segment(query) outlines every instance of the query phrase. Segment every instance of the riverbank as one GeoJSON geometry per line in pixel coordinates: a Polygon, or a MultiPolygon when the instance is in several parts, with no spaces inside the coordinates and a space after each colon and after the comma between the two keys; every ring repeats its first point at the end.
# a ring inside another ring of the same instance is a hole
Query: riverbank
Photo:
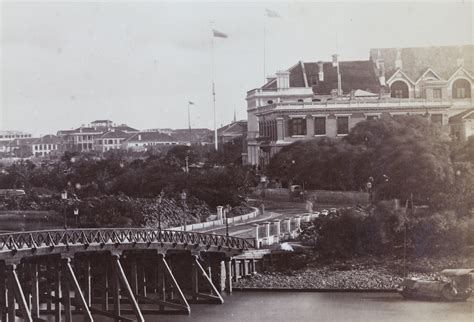
{"type": "MultiPolygon", "coordinates": [[[[311,262],[304,267],[296,270],[276,270],[274,265],[268,271],[255,274],[246,278],[239,279],[233,286],[238,289],[276,289],[339,290],[393,290],[403,281],[403,260],[395,258],[376,258],[371,257],[346,260],[339,260],[326,263],[311,262]]],[[[465,267],[468,262],[462,257],[449,257],[445,258],[434,258],[410,259],[407,265],[408,277],[415,277],[427,279],[434,279],[439,271],[446,268],[456,268],[465,267]]]]}

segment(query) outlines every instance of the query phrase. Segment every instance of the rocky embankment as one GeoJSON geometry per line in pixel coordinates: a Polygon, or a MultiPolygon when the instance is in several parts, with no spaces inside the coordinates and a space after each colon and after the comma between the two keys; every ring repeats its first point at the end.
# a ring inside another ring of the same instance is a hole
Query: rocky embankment
{"type": "MultiPolygon", "coordinates": [[[[295,270],[277,271],[274,270],[255,274],[246,278],[239,279],[233,287],[246,289],[259,288],[288,289],[333,289],[340,290],[344,289],[363,290],[393,290],[403,281],[403,275],[401,267],[398,262],[388,260],[386,261],[379,261],[377,264],[364,262],[334,263],[325,265],[311,264],[303,268],[295,270]]],[[[415,277],[431,280],[438,276],[435,272],[439,272],[444,268],[448,268],[463,267],[462,262],[445,260],[441,261],[436,261],[436,265],[430,262],[422,261],[408,267],[408,277],[415,277]]]]}
{"type": "MultiPolygon", "coordinates": [[[[277,272],[256,273],[255,275],[241,279],[233,286],[237,288],[278,288],[301,289],[378,289],[389,290],[394,289],[402,282],[402,278],[380,269],[357,269],[346,271],[333,271],[326,269],[318,269],[314,270],[308,270],[291,273],[277,272]]],[[[409,274],[410,277],[418,277],[433,278],[432,274],[409,274]]]]}

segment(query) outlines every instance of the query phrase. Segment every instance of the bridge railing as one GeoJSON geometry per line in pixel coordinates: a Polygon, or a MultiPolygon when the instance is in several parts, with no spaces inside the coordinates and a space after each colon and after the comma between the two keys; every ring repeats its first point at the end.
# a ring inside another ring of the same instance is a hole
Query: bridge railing
{"type": "Polygon", "coordinates": [[[0,252],[11,251],[15,251],[25,249],[35,249],[41,247],[48,247],[82,245],[87,246],[91,244],[97,244],[104,245],[108,244],[137,243],[169,243],[184,244],[204,246],[227,247],[237,249],[244,249],[253,248],[253,244],[242,238],[210,234],[192,232],[130,228],[121,229],[117,228],[112,228],[108,229],[82,229],[37,231],[0,234],[0,252]]]}

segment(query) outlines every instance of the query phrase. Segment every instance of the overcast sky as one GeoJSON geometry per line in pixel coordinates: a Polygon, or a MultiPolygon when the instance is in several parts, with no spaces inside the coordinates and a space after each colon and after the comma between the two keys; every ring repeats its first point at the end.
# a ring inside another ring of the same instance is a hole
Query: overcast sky
{"type": "Polygon", "coordinates": [[[211,20],[215,28],[230,35],[227,39],[215,38],[214,76],[216,87],[218,125],[231,122],[235,109],[238,119],[246,119],[245,92],[263,84],[263,28],[265,22],[267,31],[266,70],[268,75],[290,67],[300,60],[307,61],[330,60],[330,55],[338,50],[341,60],[368,59],[370,48],[473,44],[473,7],[471,1],[453,3],[439,2],[396,3],[344,2],[331,3],[286,1],[274,2],[108,2],[75,2],[66,1],[44,2],[1,2],[0,129],[22,130],[39,135],[79,126],[97,119],[109,119],[141,129],[170,127],[187,128],[187,101],[196,102],[191,111],[192,127],[213,128],[211,84],[211,20]],[[265,7],[278,12],[282,18],[264,18],[265,7]]]}

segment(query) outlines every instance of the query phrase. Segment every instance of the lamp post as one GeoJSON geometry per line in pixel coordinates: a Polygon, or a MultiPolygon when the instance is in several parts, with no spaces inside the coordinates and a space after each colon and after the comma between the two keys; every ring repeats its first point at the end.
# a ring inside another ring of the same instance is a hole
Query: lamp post
{"type": "MultiPolygon", "coordinates": [[[[66,205],[63,205],[63,210],[64,224],[64,228],[66,231],[67,227],[67,220],[66,205]]],[[[61,199],[65,201],[67,200],[67,191],[65,190],[64,189],[61,193],[61,199]]]]}
{"type": "Polygon", "coordinates": [[[228,219],[228,215],[230,212],[232,208],[229,204],[227,204],[225,210],[226,229],[226,237],[229,237],[229,230],[228,219]]]}
{"type": "Polygon", "coordinates": [[[183,230],[186,231],[186,215],[185,206],[186,198],[187,196],[185,191],[183,190],[181,194],[181,198],[183,211],[183,230]]]}
{"type": "Polygon", "coordinates": [[[76,227],[79,227],[79,209],[77,208],[75,208],[73,212],[76,219],[76,227]]]}

